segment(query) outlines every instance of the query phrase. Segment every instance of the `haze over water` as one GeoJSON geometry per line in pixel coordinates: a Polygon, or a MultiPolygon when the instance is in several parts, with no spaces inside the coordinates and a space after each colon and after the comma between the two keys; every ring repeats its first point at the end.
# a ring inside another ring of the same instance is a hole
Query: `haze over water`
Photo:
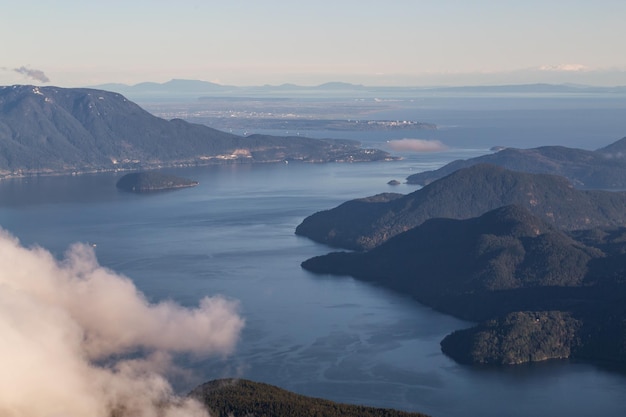
{"type": "MultiPolygon", "coordinates": [[[[385,183],[392,179],[403,180],[408,174],[440,166],[450,160],[484,154],[492,145],[535,146],[520,140],[519,129],[525,128],[524,137],[536,138],[553,131],[562,133],[550,143],[567,144],[574,137],[580,138],[581,147],[595,149],[626,135],[622,117],[612,124],[602,124],[606,113],[589,113],[585,124],[596,136],[584,143],[578,113],[559,109],[560,119],[543,114],[543,123],[528,125],[534,114],[517,111],[488,113],[467,111],[464,126],[431,133],[452,147],[450,151],[428,154],[404,154],[406,159],[399,162],[313,165],[305,164],[231,165],[169,171],[200,181],[199,187],[149,195],[120,193],[114,186],[119,175],[112,174],[20,179],[0,182],[0,224],[28,246],[38,244],[60,257],[70,244],[78,241],[93,243],[99,263],[131,278],[150,300],[173,299],[185,305],[194,305],[204,295],[222,294],[238,301],[247,325],[234,355],[224,359],[183,358],[181,362],[194,370],[194,376],[175,380],[177,388],[183,392],[206,380],[223,377],[242,377],[273,384],[304,394],[347,402],[420,411],[436,416],[621,416],[626,414],[626,374],[587,364],[571,364],[565,361],[506,368],[483,368],[460,366],[440,353],[439,342],[448,332],[470,325],[422,306],[407,297],[346,277],[316,276],[300,269],[302,260],[333,250],[294,235],[294,230],[304,217],[320,210],[331,208],[349,199],[385,192],[409,193],[416,188],[405,184],[393,188],[385,183]]],[[[352,134],[372,144],[383,144],[392,137],[380,132],[366,136],[352,134]]],[[[440,120],[459,120],[454,113],[432,112],[440,120]]],[[[420,117],[420,121],[439,121],[420,117]]]]}

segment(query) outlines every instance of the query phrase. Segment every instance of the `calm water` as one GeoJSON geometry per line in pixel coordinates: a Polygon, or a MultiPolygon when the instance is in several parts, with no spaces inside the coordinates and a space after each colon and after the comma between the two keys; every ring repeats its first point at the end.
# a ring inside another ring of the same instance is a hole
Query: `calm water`
{"type": "Polygon", "coordinates": [[[333,206],[347,199],[390,190],[410,192],[410,186],[391,187],[385,184],[391,178],[403,179],[409,169],[421,170],[472,151],[415,157],[404,162],[361,164],[220,166],[176,172],[200,181],[199,187],[151,195],[137,195],[118,192],[115,188],[116,175],[24,179],[0,182],[0,224],[29,245],[36,243],[60,256],[72,241],[94,242],[100,263],[132,278],[151,300],[170,298],[191,306],[204,295],[222,294],[240,301],[247,325],[236,351],[230,358],[188,362],[195,370],[194,380],[177,384],[182,392],[209,378],[238,376],[266,382],[305,394],[348,402],[423,411],[436,416],[586,416],[590,415],[621,416],[626,412],[626,376],[589,365],[560,362],[504,369],[471,368],[458,365],[440,353],[439,342],[450,331],[469,325],[421,306],[407,298],[345,277],[315,276],[300,269],[299,262],[330,249],[294,235],[295,226],[308,214],[333,206]]]}
{"type": "MultiPolygon", "coordinates": [[[[312,99],[300,103],[304,107],[305,117],[316,118],[318,114],[310,110],[311,102],[315,103],[314,109],[324,108],[326,117],[380,120],[409,120],[434,123],[438,126],[438,130],[405,130],[370,132],[287,131],[273,130],[260,131],[271,134],[300,134],[315,137],[331,137],[357,139],[383,149],[387,140],[403,138],[438,140],[453,148],[490,148],[494,146],[512,146],[524,148],[548,145],[559,145],[593,150],[607,145],[626,136],[626,96],[609,94],[586,96],[532,95],[470,96],[462,97],[437,94],[429,95],[425,93],[414,97],[364,98],[350,104],[350,100],[329,100],[323,101],[312,99]],[[332,110],[336,105],[337,113],[333,114],[332,110]]],[[[176,107],[180,112],[176,116],[184,118],[185,111],[202,113],[202,109],[196,102],[176,107]]],[[[167,112],[168,106],[151,104],[148,108],[164,115],[175,115],[167,112]]],[[[224,104],[225,108],[233,108],[245,113],[246,109],[235,101],[224,104]]],[[[290,111],[299,115],[299,102],[293,101],[290,111]]],[[[242,134],[250,129],[244,128],[232,132],[242,134]]]]}
{"type": "Polygon", "coordinates": [[[494,144],[523,147],[556,144],[592,149],[604,146],[626,135],[625,102],[599,99],[575,104],[557,99],[531,103],[524,101],[444,100],[439,98],[406,103],[391,111],[372,114],[371,118],[409,119],[438,123],[442,128],[438,131],[354,133],[307,132],[314,136],[357,138],[382,148],[386,140],[405,137],[441,140],[454,149],[444,153],[405,156],[405,161],[389,163],[304,165],[296,164],[220,166],[172,172],[200,181],[199,187],[150,195],[133,195],[115,190],[116,175],[36,178],[0,182],[0,225],[14,234],[26,245],[39,244],[60,257],[69,245],[77,241],[97,243],[96,252],[100,263],[130,277],[151,301],[169,298],[194,306],[201,297],[218,293],[239,300],[247,325],[235,354],[225,359],[198,360],[184,359],[195,371],[194,380],[175,383],[182,392],[205,380],[222,377],[243,377],[273,384],[301,393],[340,401],[426,412],[435,416],[626,416],[626,374],[589,365],[558,362],[508,368],[477,368],[458,365],[440,353],[439,342],[448,332],[471,324],[434,312],[401,295],[344,277],[316,276],[303,271],[299,265],[304,259],[327,252],[331,249],[294,235],[294,230],[304,217],[349,199],[389,191],[406,193],[415,189],[409,185],[387,186],[387,181],[443,165],[447,161],[483,154],[494,144]]]}

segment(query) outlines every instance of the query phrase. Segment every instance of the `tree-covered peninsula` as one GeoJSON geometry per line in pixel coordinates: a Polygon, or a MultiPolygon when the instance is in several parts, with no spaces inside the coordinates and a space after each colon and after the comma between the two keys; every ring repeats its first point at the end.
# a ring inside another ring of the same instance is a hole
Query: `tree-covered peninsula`
{"type": "Polygon", "coordinates": [[[344,404],[297,394],[268,384],[255,382],[243,379],[222,379],[208,382],[196,388],[190,393],[190,397],[197,399],[207,408],[211,416],[218,417],[244,417],[248,416],[265,417],[332,417],[336,416],[347,417],[429,417],[424,414],[407,412],[388,409],[344,404]]]}
{"type": "Polygon", "coordinates": [[[561,358],[572,358],[626,363],[626,248],[624,244],[625,228],[600,228],[566,233],[523,207],[511,205],[490,211],[478,217],[463,220],[435,218],[390,239],[366,252],[337,252],[303,261],[303,268],[319,274],[348,275],[411,295],[417,300],[438,310],[465,319],[480,322],[476,327],[453,333],[441,342],[444,352],[462,363],[511,364],[561,358]]]}

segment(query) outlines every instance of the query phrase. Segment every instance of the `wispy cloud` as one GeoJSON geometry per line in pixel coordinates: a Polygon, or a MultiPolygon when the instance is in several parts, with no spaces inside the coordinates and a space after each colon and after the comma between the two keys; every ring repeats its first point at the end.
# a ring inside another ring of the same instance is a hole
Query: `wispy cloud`
{"type": "Polygon", "coordinates": [[[98,265],[92,248],[84,245],[73,245],[61,262],[44,249],[23,247],[15,238],[0,230],[0,361],[0,409],[14,416],[65,416],[69,417],[134,416],[207,416],[200,404],[175,396],[165,376],[174,368],[172,355],[181,352],[190,352],[196,355],[226,354],[233,349],[243,325],[235,303],[219,297],[203,298],[197,308],[187,308],[170,301],[151,304],[130,280],[98,265]]]}
{"type": "Polygon", "coordinates": [[[430,140],[416,139],[404,138],[406,139],[391,140],[387,141],[387,145],[392,151],[407,152],[439,152],[449,149],[446,145],[437,140],[430,140]]]}
{"type": "Polygon", "coordinates": [[[12,69],[17,72],[26,76],[34,80],[45,83],[50,81],[43,71],[36,69],[31,69],[24,66],[20,66],[22,67],[12,69]]]}

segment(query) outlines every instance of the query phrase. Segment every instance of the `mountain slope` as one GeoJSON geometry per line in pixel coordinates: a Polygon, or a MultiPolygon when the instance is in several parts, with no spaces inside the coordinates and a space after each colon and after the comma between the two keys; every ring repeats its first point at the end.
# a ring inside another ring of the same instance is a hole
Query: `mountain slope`
{"type": "Polygon", "coordinates": [[[412,229],[396,236],[367,252],[335,253],[309,259],[301,265],[311,272],[349,275],[368,281],[373,281],[416,297],[427,304],[448,310],[447,300],[462,296],[473,297],[481,293],[552,286],[567,287],[583,285],[590,260],[603,257],[603,252],[578,242],[522,207],[511,205],[490,211],[479,217],[461,220],[439,218],[431,219],[412,229]]]}
{"type": "Polygon", "coordinates": [[[626,193],[591,190],[584,191],[575,189],[565,178],[553,175],[522,173],[487,164],[479,164],[455,172],[407,195],[390,194],[349,201],[333,209],[316,213],[306,218],[296,229],[296,233],[316,241],[334,246],[360,250],[373,248],[391,237],[408,230],[433,217],[464,219],[478,216],[490,210],[515,203],[557,227],[566,230],[586,229],[601,226],[615,226],[626,225],[626,193]]]}
{"type": "Polygon", "coordinates": [[[116,93],[90,89],[69,89],[52,87],[12,86],[0,88],[0,176],[42,173],[64,173],[74,171],[92,171],[135,168],[155,168],[164,165],[192,165],[225,162],[268,162],[288,160],[297,160],[314,162],[386,159],[390,156],[382,151],[361,149],[358,143],[351,141],[320,140],[298,137],[278,137],[259,135],[241,137],[177,119],[169,121],[156,117],[116,93]]]}

